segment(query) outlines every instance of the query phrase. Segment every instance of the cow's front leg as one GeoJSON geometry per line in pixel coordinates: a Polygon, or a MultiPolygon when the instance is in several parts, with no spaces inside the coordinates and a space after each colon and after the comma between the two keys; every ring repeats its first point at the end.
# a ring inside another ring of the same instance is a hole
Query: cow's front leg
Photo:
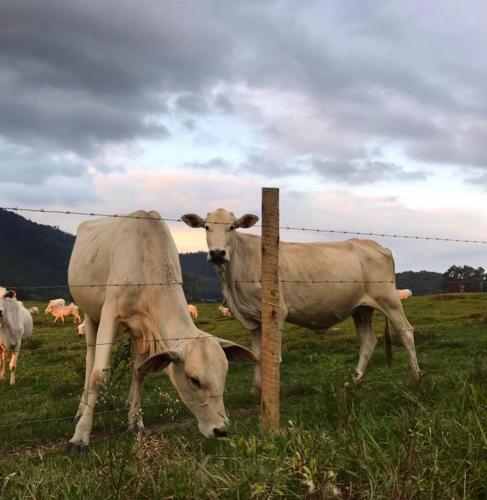
{"type": "Polygon", "coordinates": [[[0,378],[0,379],[5,380],[5,375],[7,360],[7,353],[6,349],[2,349],[0,360],[1,365],[0,378]]]}
{"type": "Polygon", "coordinates": [[[86,350],[85,367],[85,378],[84,387],[79,406],[76,414],[74,418],[76,424],[79,420],[87,403],[90,379],[95,359],[97,324],[90,318],[86,315],[85,322],[85,339],[87,351],[86,350]]]}
{"type": "Polygon", "coordinates": [[[75,430],[74,435],[67,445],[67,451],[83,451],[87,449],[92,428],[94,412],[99,391],[105,386],[110,376],[110,362],[111,354],[117,328],[115,312],[104,306],[97,334],[95,356],[94,362],[89,381],[88,392],[85,404],[75,430]]]}
{"type": "Polygon", "coordinates": [[[141,409],[141,397],[144,378],[143,376],[137,373],[136,368],[149,356],[146,354],[139,354],[134,352],[134,348],[132,345],[132,350],[133,370],[131,386],[128,394],[127,401],[129,405],[128,420],[129,426],[129,430],[139,433],[144,430],[144,426],[141,409]]]}
{"type": "Polygon", "coordinates": [[[260,358],[261,354],[262,338],[261,329],[259,326],[258,328],[251,330],[251,343],[252,351],[255,356],[257,360],[254,367],[254,372],[251,391],[252,394],[259,395],[261,390],[261,369],[260,358]]]}
{"type": "Polygon", "coordinates": [[[15,383],[15,374],[18,356],[19,352],[19,347],[21,346],[17,346],[15,351],[11,353],[10,366],[9,364],[10,374],[10,385],[14,385],[15,383]]]}

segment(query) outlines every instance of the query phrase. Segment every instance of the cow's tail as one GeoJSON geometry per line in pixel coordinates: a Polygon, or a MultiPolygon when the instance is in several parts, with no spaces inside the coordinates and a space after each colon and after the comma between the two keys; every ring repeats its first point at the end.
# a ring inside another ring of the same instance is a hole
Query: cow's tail
{"type": "Polygon", "coordinates": [[[389,321],[387,317],[385,317],[384,336],[385,345],[386,361],[389,367],[390,366],[392,365],[392,357],[393,359],[392,350],[392,340],[390,330],[390,326],[389,321]]]}

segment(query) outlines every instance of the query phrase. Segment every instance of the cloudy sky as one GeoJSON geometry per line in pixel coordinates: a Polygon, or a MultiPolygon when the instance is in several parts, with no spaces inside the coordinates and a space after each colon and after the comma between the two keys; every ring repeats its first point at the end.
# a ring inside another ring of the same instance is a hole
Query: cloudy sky
{"type": "MultiPolygon", "coordinates": [[[[373,0],[290,1],[250,0],[99,1],[1,0],[0,13],[0,205],[127,213],[138,208],[155,209],[170,219],[190,211],[203,214],[220,206],[240,213],[260,213],[260,187],[281,187],[281,222],[286,225],[487,239],[487,63],[484,1],[444,0],[440,2],[373,0]]],[[[452,263],[487,266],[487,246],[380,239],[395,251],[398,270],[443,270],[452,263]]],[[[204,234],[176,223],[171,226],[180,251],[205,249],[204,234]]],[[[82,217],[37,215],[30,218],[74,232],[82,217]]],[[[333,239],[328,236],[283,231],[282,240],[333,239]]]]}

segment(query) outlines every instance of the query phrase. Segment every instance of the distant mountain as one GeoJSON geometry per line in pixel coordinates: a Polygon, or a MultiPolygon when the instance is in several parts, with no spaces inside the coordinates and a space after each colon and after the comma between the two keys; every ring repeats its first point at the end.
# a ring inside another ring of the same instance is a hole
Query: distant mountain
{"type": "Polygon", "coordinates": [[[23,289],[22,287],[38,285],[46,285],[53,286],[67,283],[67,267],[75,240],[74,236],[51,226],[39,224],[26,219],[14,213],[0,209],[0,285],[5,286],[18,286],[20,298],[41,299],[56,295],[69,298],[69,291],[64,288],[50,289],[23,289]]]}
{"type": "Polygon", "coordinates": [[[194,280],[194,286],[190,286],[185,290],[188,301],[222,301],[220,282],[213,265],[207,262],[207,252],[196,252],[194,253],[185,253],[179,255],[185,283],[189,281],[194,280]]]}
{"type": "MultiPolygon", "coordinates": [[[[37,285],[53,286],[67,284],[67,268],[75,239],[73,235],[48,225],[38,224],[14,213],[0,209],[0,284],[4,286],[17,286],[19,290],[19,298],[45,300],[54,296],[62,296],[69,300],[69,291],[65,288],[36,289],[27,287],[37,285]]],[[[184,278],[186,295],[190,301],[221,301],[219,280],[213,266],[207,262],[207,252],[179,254],[184,278]]],[[[421,295],[441,293],[442,274],[428,271],[397,273],[397,288],[410,288],[415,295],[421,295]]]]}
{"type": "MultiPolygon", "coordinates": [[[[38,224],[12,212],[0,209],[0,286],[17,286],[21,299],[46,300],[55,296],[70,298],[69,290],[65,287],[55,288],[29,288],[27,287],[63,285],[67,283],[67,270],[71,253],[75,240],[75,236],[48,225],[38,224]]],[[[206,252],[199,252],[179,255],[185,279],[197,293],[191,300],[221,300],[220,288],[217,276],[212,266],[206,262],[206,252]]]]}

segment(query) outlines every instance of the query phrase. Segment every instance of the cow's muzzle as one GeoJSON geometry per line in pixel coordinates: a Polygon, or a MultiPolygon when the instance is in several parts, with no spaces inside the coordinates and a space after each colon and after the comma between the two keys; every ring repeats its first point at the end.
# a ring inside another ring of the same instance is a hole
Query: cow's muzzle
{"type": "Polygon", "coordinates": [[[213,429],[213,433],[214,437],[226,437],[228,434],[226,427],[225,426],[220,428],[215,428],[213,429]]]}
{"type": "Polygon", "coordinates": [[[209,258],[208,260],[212,263],[216,265],[222,265],[228,261],[227,252],[223,249],[218,249],[216,250],[210,250],[209,253],[209,258]]]}

